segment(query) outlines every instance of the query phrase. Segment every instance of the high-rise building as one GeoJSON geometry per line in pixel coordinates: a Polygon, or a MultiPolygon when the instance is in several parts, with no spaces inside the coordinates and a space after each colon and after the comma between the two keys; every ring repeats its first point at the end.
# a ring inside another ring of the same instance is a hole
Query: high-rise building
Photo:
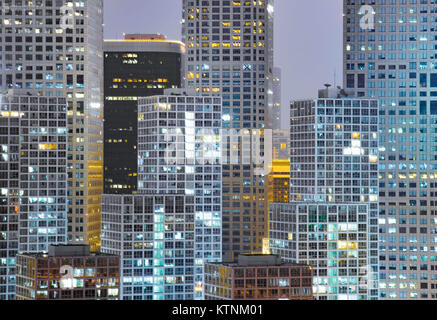
{"type": "Polygon", "coordinates": [[[263,136],[269,128],[269,117],[273,104],[272,78],[273,77],[273,1],[227,1],[209,0],[201,1],[183,0],[182,38],[187,50],[184,66],[185,84],[187,88],[194,88],[198,96],[205,95],[222,96],[223,102],[222,123],[224,135],[229,136],[223,161],[223,259],[230,262],[242,252],[261,251],[263,239],[267,237],[268,206],[267,201],[267,173],[260,168],[260,159],[267,158],[271,151],[263,136]],[[258,152],[252,145],[248,152],[243,151],[246,137],[255,136],[260,137],[260,147],[258,152]],[[229,153],[236,151],[236,157],[228,157],[229,153]],[[260,151],[265,144],[265,151],[260,151]]]}
{"type": "Polygon", "coordinates": [[[17,255],[17,264],[16,273],[17,281],[16,290],[17,300],[118,300],[119,294],[120,258],[117,256],[90,252],[89,246],[83,245],[61,245],[59,246],[50,246],[47,253],[25,253],[17,255]]]}
{"type": "Polygon", "coordinates": [[[99,247],[100,221],[100,201],[103,185],[103,102],[102,98],[103,60],[103,0],[20,1],[16,0],[4,0],[0,14],[1,25],[0,38],[2,45],[2,61],[3,67],[0,71],[0,90],[24,89],[32,95],[67,98],[67,106],[68,146],[67,150],[68,184],[68,241],[76,243],[90,243],[92,251],[99,247]]]}
{"type": "Polygon", "coordinates": [[[272,255],[250,254],[239,255],[237,263],[209,263],[205,265],[205,296],[206,300],[313,300],[312,289],[312,267],[305,265],[292,264],[283,262],[279,256],[272,255]]]}
{"type": "Polygon", "coordinates": [[[282,119],[281,115],[282,101],[282,72],[280,67],[274,67],[273,72],[272,86],[273,94],[273,109],[271,114],[272,120],[272,130],[280,130],[282,127],[281,123],[282,119]]]}
{"type": "Polygon", "coordinates": [[[356,96],[377,99],[379,103],[379,154],[379,263],[380,299],[437,299],[436,275],[437,237],[435,232],[437,173],[437,151],[435,143],[437,132],[434,127],[437,122],[437,75],[434,49],[436,42],[436,36],[434,23],[436,16],[435,1],[362,1],[344,0],[344,87],[355,91],[356,96]]]}
{"type": "Polygon", "coordinates": [[[181,42],[169,41],[162,35],[125,35],[125,40],[105,40],[104,45],[104,96],[105,100],[104,121],[104,194],[131,194],[137,192],[138,157],[137,146],[138,98],[143,97],[163,94],[164,89],[181,87],[182,61],[182,55],[185,51],[184,46],[181,42]]]}
{"type": "Polygon", "coordinates": [[[65,98],[53,97],[33,97],[10,91],[7,95],[0,95],[0,256],[0,300],[15,300],[15,274],[16,254],[21,252],[34,252],[48,251],[48,244],[62,244],[67,242],[67,174],[66,170],[67,158],[67,102],[65,98]]]}
{"type": "Polygon", "coordinates": [[[195,196],[173,195],[116,195],[112,194],[102,196],[102,251],[106,253],[120,256],[121,261],[120,280],[120,300],[195,300],[195,200],[195,196]]]}
{"type": "Polygon", "coordinates": [[[316,298],[322,300],[372,300],[378,298],[378,166],[378,104],[376,100],[360,99],[342,99],[336,94],[313,100],[291,102],[290,171],[290,204],[274,204],[270,206],[270,249],[287,261],[308,264],[314,267],[314,280],[313,293],[316,298]]]}
{"type": "Polygon", "coordinates": [[[138,196],[104,195],[103,203],[102,238],[102,248],[104,252],[120,254],[123,262],[121,295],[123,299],[184,300],[203,299],[203,273],[204,263],[221,261],[221,179],[221,97],[196,97],[194,92],[184,89],[164,90],[164,95],[140,98],[138,102],[138,196]],[[141,220],[152,224],[146,228],[136,225],[133,229],[119,224],[139,224],[141,220]],[[146,291],[139,290],[144,286],[151,287],[146,291]],[[141,258],[146,258],[144,265],[141,258]],[[123,229],[122,233],[114,232],[123,229]]]}

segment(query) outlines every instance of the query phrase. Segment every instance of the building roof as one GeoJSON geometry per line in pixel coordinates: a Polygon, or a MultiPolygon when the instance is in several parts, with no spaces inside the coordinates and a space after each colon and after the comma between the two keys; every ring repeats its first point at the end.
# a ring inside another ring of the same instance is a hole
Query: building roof
{"type": "Polygon", "coordinates": [[[238,257],[237,262],[228,263],[224,262],[207,263],[205,264],[217,265],[221,265],[232,268],[239,267],[261,267],[274,266],[281,267],[294,266],[307,267],[312,268],[308,265],[304,264],[300,264],[285,262],[278,255],[268,254],[262,254],[252,253],[250,254],[240,254],[238,257]]]}
{"type": "Polygon", "coordinates": [[[109,39],[104,41],[103,50],[105,52],[133,52],[155,52],[178,53],[182,54],[185,53],[185,46],[183,42],[178,41],[162,39],[117,39],[113,40],[109,39]]]}

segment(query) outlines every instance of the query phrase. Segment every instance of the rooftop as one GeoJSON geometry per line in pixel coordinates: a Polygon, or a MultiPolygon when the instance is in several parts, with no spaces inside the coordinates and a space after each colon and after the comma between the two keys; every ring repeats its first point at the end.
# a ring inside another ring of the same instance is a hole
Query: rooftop
{"type": "Polygon", "coordinates": [[[303,264],[289,263],[282,260],[279,255],[267,254],[260,254],[253,253],[249,254],[240,254],[238,257],[237,262],[228,263],[224,262],[212,263],[207,263],[210,264],[221,265],[229,267],[253,267],[276,266],[295,266],[310,267],[310,266],[303,264]]]}
{"type": "Polygon", "coordinates": [[[124,34],[124,39],[127,40],[165,40],[168,38],[164,35],[158,34],[124,34]]]}
{"type": "Polygon", "coordinates": [[[105,256],[116,256],[114,255],[106,254],[98,252],[96,253],[90,253],[90,246],[86,245],[50,245],[48,253],[44,252],[34,253],[23,253],[19,255],[35,257],[72,257],[105,256]]]}

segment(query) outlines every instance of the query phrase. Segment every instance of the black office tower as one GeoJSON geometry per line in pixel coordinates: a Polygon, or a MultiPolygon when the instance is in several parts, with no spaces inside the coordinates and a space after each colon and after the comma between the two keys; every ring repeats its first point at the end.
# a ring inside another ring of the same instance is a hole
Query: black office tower
{"type": "Polygon", "coordinates": [[[182,55],[185,50],[183,43],[175,41],[169,41],[159,35],[127,35],[124,40],[109,40],[104,42],[104,95],[105,99],[104,110],[104,194],[135,194],[137,189],[137,138],[138,98],[143,97],[163,94],[164,89],[171,88],[181,88],[181,67],[182,55]]]}

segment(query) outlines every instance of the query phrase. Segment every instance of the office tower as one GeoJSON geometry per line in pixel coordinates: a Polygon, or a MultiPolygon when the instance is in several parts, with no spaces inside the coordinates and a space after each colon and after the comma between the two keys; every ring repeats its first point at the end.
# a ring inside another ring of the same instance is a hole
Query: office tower
{"type": "Polygon", "coordinates": [[[434,143],[437,104],[434,98],[437,94],[437,77],[434,48],[436,39],[435,34],[435,1],[398,1],[372,2],[370,7],[361,7],[361,1],[344,1],[344,86],[355,91],[357,96],[378,99],[380,120],[379,199],[379,257],[380,299],[437,299],[437,289],[434,282],[435,278],[437,239],[435,235],[435,199],[437,171],[437,150],[434,143]]]}
{"type": "Polygon", "coordinates": [[[183,0],[182,38],[187,50],[185,61],[185,84],[187,88],[194,88],[197,95],[206,95],[221,96],[223,100],[223,109],[222,122],[224,135],[229,136],[225,153],[237,152],[235,157],[223,156],[223,259],[231,262],[240,252],[261,251],[263,238],[267,238],[267,225],[268,213],[266,172],[259,168],[262,160],[270,154],[268,142],[262,140],[268,126],[269,114],[273,105],[272,79],[273,71],[273,1],[217,1],[211,0],[201,1],[183,0]],[[243,151],[246,136],[260,136],[260,151],[265,142],[265,152],[256,152],[255,148],[243,151]]]}
{"type": "Polygon", "coordinates": [[[1,83],[0,90],[15,89],[24,89],[32,95],[67,97],[68,133],[68,241],[76,243],[90,243],[92,251],[99,247],[100,221],[100,200],[102,191],[103,159],[102,87],[103,71],[103,0],[53,1],[33,1],[5,0],[0,15],[2,26],[0,34],[3,67],[0,71],[1,83]]]}
{"type": "Polygon", "coordinates": [[[182,55],[185,51],[184,46],[181,42],[169,41],[162,35],[133,35],[127,34],[124,40],[105,40],[104,45],[104,96],[105,100],[104,117],[104,194],[131,194],[137,192],[138,157],[137,148],[138,98],[148,96],[163,94],[165,88],[179,88],[181,84],[181,70],[182,55]]]}
{"type": "Polygon", "coordinates": [[[17,300],[118,300],[119,293],[120,260],[118,256],[90,252],[89,246],[83,245],[59,245],[49,247],[48,253],[25,253],[17,255],[17,266],[16,270],[17,286],[16,292],[17,300]]]}
{"type": "Polygon", "coordinates": [[[128,300],[146,299],[161,300],[190,300],[203,298],[203,263],[221,261],[221,156],[221,99],[217,97],[196,97],[195,93],[182,89],[164,90],[164,95],[142,98],[138,102],[138,195],[129,197],[121,195],[103,195],[102,251],[119,254],[123,261],[121,298],[128,300]],[[143,228],[140,221],[150,224],[143,228]],[[144,285],[148,290],[141,291],[144,285]]]}
{"type": "Polygon", "coordinates": [[[269,188],[268,195],[269,203],[289,203],[290,179],[290,159],[273,159],[273,163],[271,172],[268,176],[269,184],[269,188]]]}
{"type": "Polygon", "coordinates": [[[272,87],[273,91],[273,99],[272,122],[272,130],[280,130],[282,127],[281,122],[282,116],[281,118],[282,98],[282,73],[281,68],[274,67],[273,72],[272,87]]]}
{"type": "Polygon", "coordinates": [[[376,100],[360,99],[340,99],[336,93],[320,99],[291,102],[291,155],[290,204],[274,204],[270,206],[270,249],[287,261],[308,264],[314,267],[314,283],[313,292],[316,298],[322,300],[370,300],[378,298],[378,280],[377,275],[378,259],[378,105],[376,100]]]}
{"type": "Polygon", "coordinates": [[[313,300],[312,289],[312,267],[305,265],[300,265],[288,263],[284,263],[279,256],[273,255],[246,254],[238,256],[238,262],[234,263],[209,263],[205,265],[206,291],[205,296],[206,300],[313,300]]]}
{"type": "Polygon", "coordinates": [[[15,272],[16,254],[20,252],[34,252],[47,251],[49,244],[65,243],[67,235],[67,175],[66,171],[67,155],[67,116],[66,111],[67,103],[65,98],[51,97],[31,97],[10,91],[7,95],[0,95],[0,255],[0,300],[15,300],[15,272]]]}

